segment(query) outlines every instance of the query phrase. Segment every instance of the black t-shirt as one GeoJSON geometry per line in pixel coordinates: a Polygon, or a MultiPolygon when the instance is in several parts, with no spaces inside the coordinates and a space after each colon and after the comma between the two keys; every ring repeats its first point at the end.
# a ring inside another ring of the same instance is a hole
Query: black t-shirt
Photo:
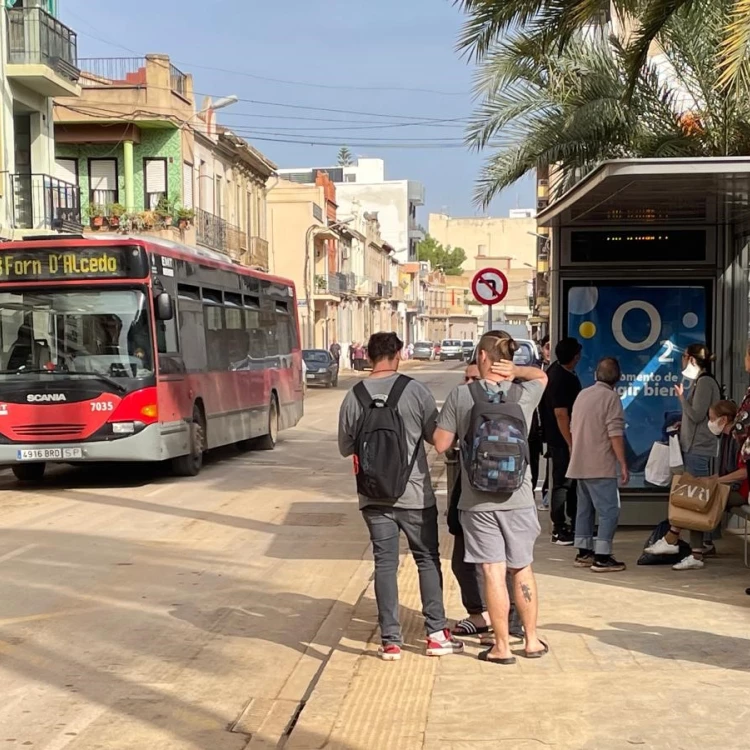
{"type": "Polygon", "coordinates": [[[571,416],[573,405],[582,388],[579,378],[575,373],[567,370],[556,361],[549,368],[547,372],[548,378],[548,384],[543,397],[541,409],[542,423],[545,441],[549,444],[558,446],[567,445],[559,429],[554,413],[555,409],[565,408],[571,416]]]}

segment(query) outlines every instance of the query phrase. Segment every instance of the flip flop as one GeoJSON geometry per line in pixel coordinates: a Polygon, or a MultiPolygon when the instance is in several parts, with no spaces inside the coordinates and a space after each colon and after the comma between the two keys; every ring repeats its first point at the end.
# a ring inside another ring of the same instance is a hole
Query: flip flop
{"type": "Polygon", "coordinates": [[[478,660],[486,662],[501,665],[512,665],[516,663],[516,657],[500,658],[491,658],[490,655],[492,648],[490,648],[478,654],[478,660]]]}
{"type": "Polygon", "coordinates": [[[524,657],[528,659],[538,659],[544,657],[549,651],[549,645],[540,639],[540,643],[542,643],[543,649],[531,652],[524,650],[523,653],[524,657]]]}
{"type": "Polygon", "coordinates": [[[470,619],[466,618],[466,619],[459,621],[452,630],[452,635],[457,636],[470,636],[483,634],[489,632],[490,628],[486,625],[480,626],[475,625],[470,619]]]}

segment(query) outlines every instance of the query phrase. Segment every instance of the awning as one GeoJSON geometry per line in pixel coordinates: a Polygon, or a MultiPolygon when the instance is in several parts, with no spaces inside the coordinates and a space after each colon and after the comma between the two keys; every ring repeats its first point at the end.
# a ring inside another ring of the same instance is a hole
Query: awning
{"type": "Polygon", "coordinates": [[[539,227],[566,227],[632,225],[670,225],[731,224],[750,218],[750,157],[723,157],[719,158],[652,159],[615,160],[605,162],[537,215],[539,227]]]}

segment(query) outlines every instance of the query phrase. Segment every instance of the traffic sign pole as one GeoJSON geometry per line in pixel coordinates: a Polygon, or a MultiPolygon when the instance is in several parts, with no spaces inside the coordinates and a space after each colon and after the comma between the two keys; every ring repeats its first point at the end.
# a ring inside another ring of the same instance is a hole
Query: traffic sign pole
{"type": "Polygon", "coordinates": [[[487,323],[487,331],[492,330],[492,311],[493,307],[492,305],[488,305],[487,310],[488,308],[487,323]]]}

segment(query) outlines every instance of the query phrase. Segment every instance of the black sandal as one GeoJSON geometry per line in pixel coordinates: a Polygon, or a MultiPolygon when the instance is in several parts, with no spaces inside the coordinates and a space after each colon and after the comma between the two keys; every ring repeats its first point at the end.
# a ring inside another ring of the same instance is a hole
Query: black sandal
{"type": "Polygon", "coordinates": [[[452,635],[457,636],[468,636],[479,635],[487,633],[490,631],[490,627],[486,626],[476,626],[470,619],[466,618],[456,623],[452,631],[452,635]]]}
{"type": "Polygon", "coordinates": [[[490,648],[478,654],[478,660],[486,662],[501,665],[511,665],[516,664],[517,661],[515,656],[504,658],[491,658],[490,655],[492,648],[490,648]]]}
{"type": "Polygon", "coordinates": [[[543,649],[531,652],[524,650],[523,653],[524,657],[528,659],[539,659],[543,657],[549,653],[549,645],[540,639],[539,639],[542,644],[543,649]]]}

